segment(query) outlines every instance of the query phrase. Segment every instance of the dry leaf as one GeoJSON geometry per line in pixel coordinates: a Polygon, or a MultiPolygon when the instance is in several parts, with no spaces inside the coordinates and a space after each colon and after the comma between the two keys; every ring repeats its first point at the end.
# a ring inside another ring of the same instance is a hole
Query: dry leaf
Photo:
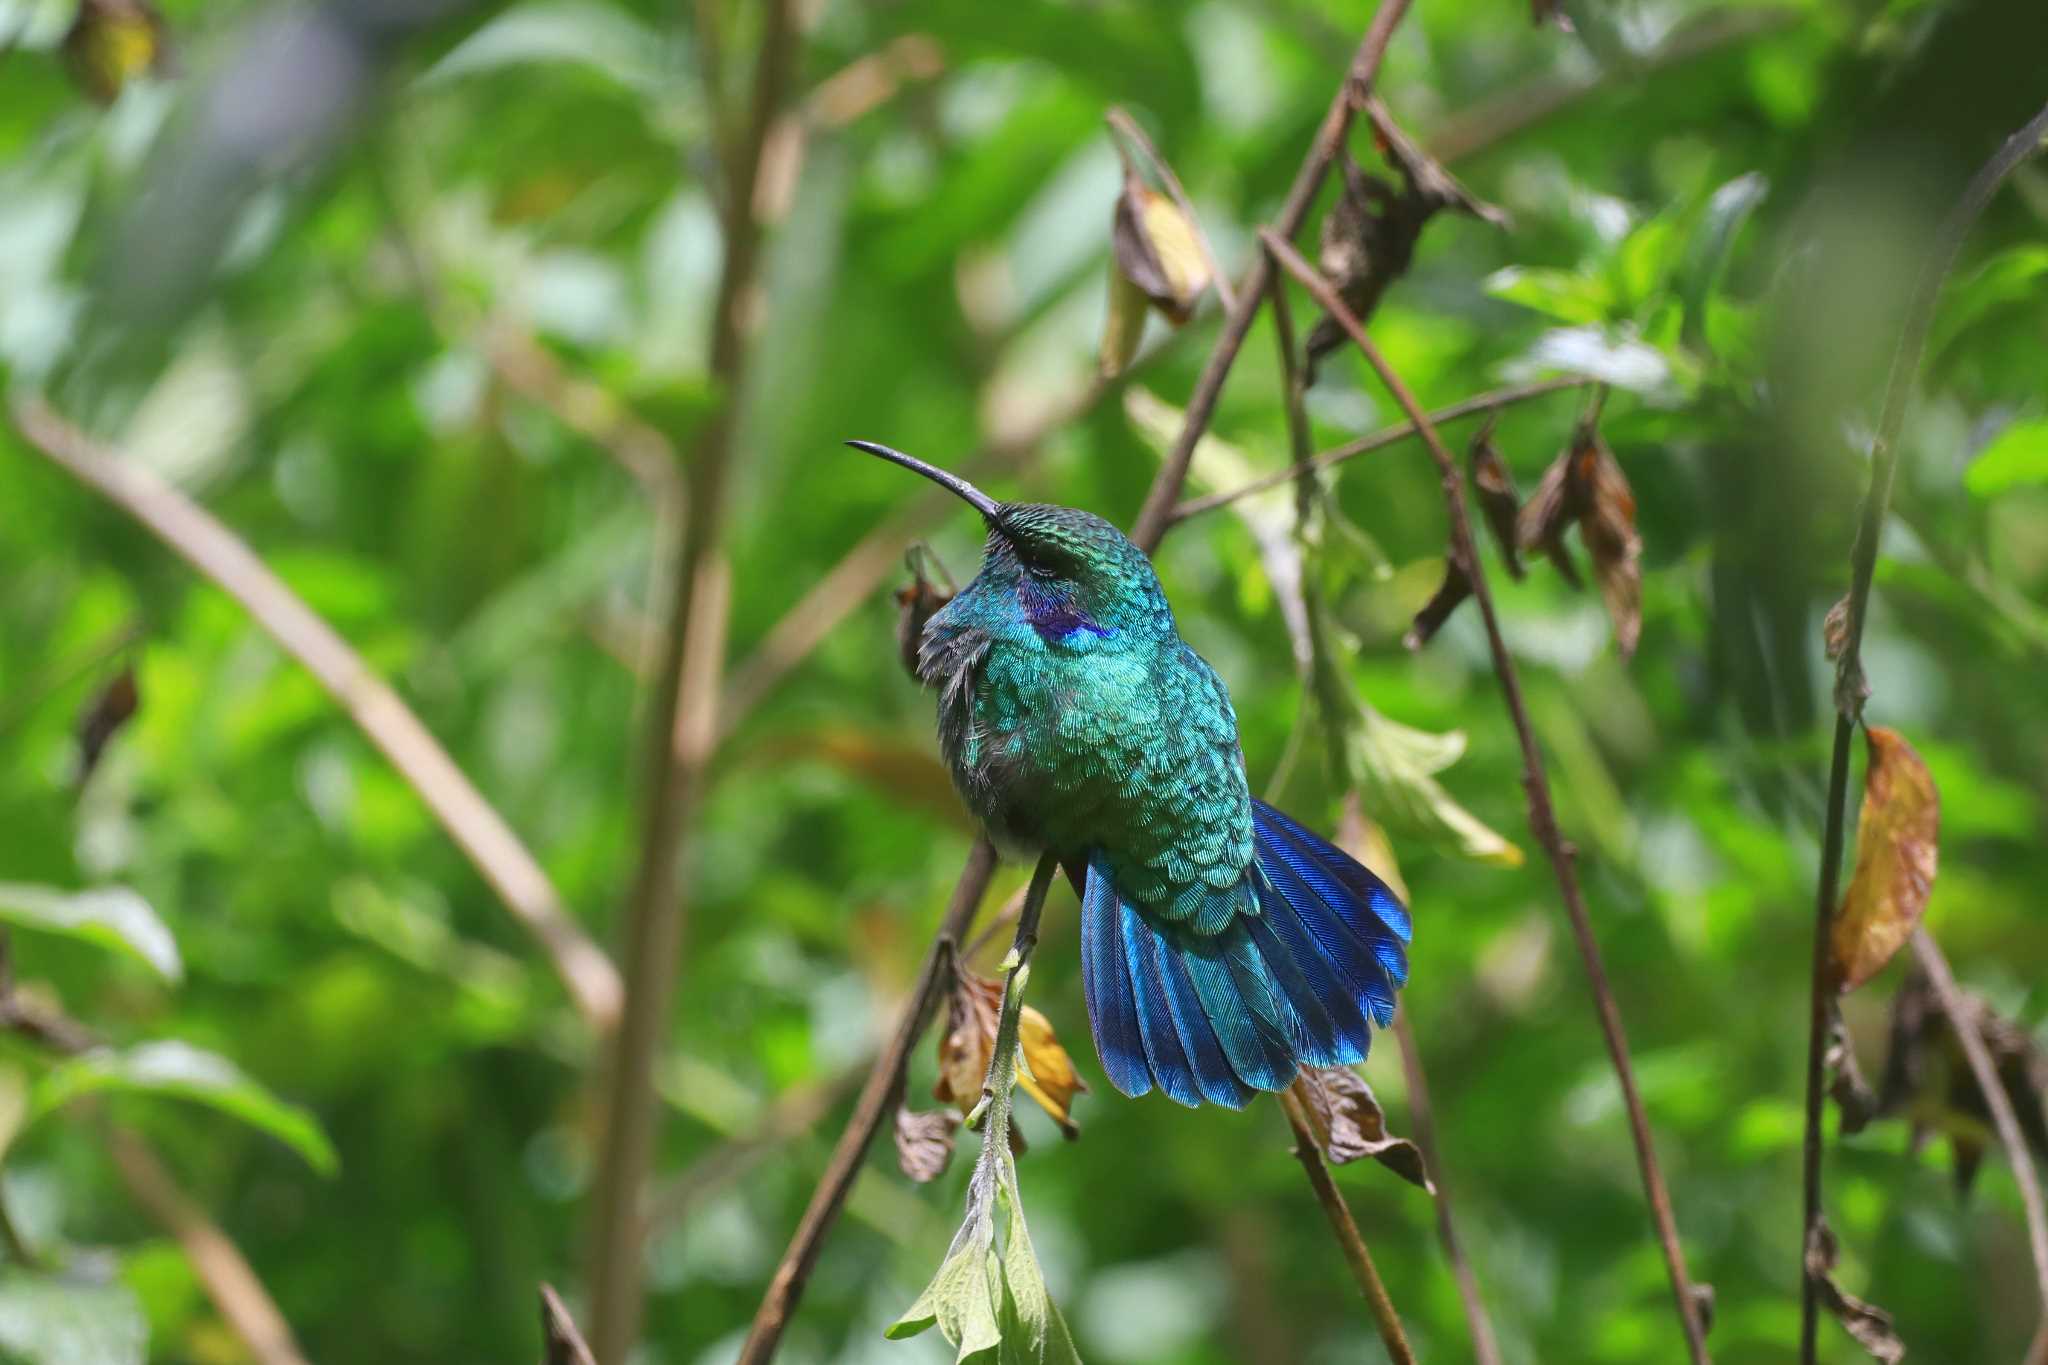
{"type": "Polygon", "coordinates": [[[1869,753],[1854,872],[1832,927],[1832,971],[1840,992],[1851,992],[1881,970],[1917,926],[1923,914],[1936,871],[1939,803],[1933,780],[1919,756],[1900,734],[1884,727],[1865,728],[1869,753]]]}
{"type": "Polygon", "coordinates": [[[74,80],[90,98],[104,105],[112,104],[129,82],[142,74],[167,72],[170,64],[165,22],[149,0],[84,0],[62,43],[63,59],[74,80]]]}
{"type": "Polygon", "coordinates": [[[1171,197],[1144,185],[1135,175],[1127,172],[1122,195],[1118,200],[1113,227],[1114,258],[1121,273],[1144,292],[1148,299],[1176,326],[1187,322],[1198,299],[1212,282],[1194,226],[1171,197]]]}
{"type": "Polygon", "coordinates": [[[133,665],[125,665],[95,696],[80,716],[76,731],[80,754],[77,782],[82,786],[88,781],[101,760],[105,747],[136,713],[139,706],[139,694],[133,665]]]}
{"type": "MultiPolygon", "coordinates": [[[[1321,228],[1319,266],[1358,321],[1367,322],[1387,287],[1409,268],[1420,235],[1430,218],[1447,207],[1499,226],[1507,224],[1506,214],[1474,196],[1407,137],[1375,97],[1365,104],[1381,152],[1400,177],[1401,189],[1362,171],[1347,154],[1338,160],[1345,186],[1321,228]]],[[[1305,383],[1314,384],[1320,359],[1344,345],[1348,336],[1332,316],[1317,321],[1306,342],[1305,383]]]]}
{"type": "Polygon", "coordinates": [[[1636,504],[1626,477],[1605,442],[1594,432],[1587,432],[1574,456],[1575,478],[1585,486],[1580,523],[1581,537],[1594,563],[1595,575],[1614,626],[1616,646],[1623,660],[1631,657],[1639,640],[1641,625],[1641,539],[1635,526],[1636,504]]]}
{"type": "MultiPolygon", "coordinates": [[[[1983,1153],[1998,1140],[1988,1106],[1952,1023],[1929,979],[1916,968],[1903,982],[1891,1005],[1890,1048],[1875,1107],[1880,1115],[1907,1119],[1916,1151],[1938,1135],[1950,1144],[1954,1177],[1960,1193],[1968,1194],[1983,1153]]],[[[2030,1148],[2048,1159],[2048,1060],[2026,1027],[1999,1014],[1983,998],[1964,993],[1960,1002],[1988,1051],[2030,1148]]]]}
{"type": "Polygon", "coordinates": [[[1484,518],[1501,551],[1511,576],[1519,581],[1526,575],[1518,551],[1517,520],[1520,500],[1510,472],[1491,438],[1493,423],[1491,417],[1470,448],[1468,455],[1470,474],[1484,518]]]}
{"type": "Polygon", "coordinates": [[[1564,532],[1579,518],[1580,510],[1577,501],[1582,491],[1571,477],[1572,465],[1571,450],[1560,453],[1546,469],[1536,489],[1519,511],[1516,528],[1516,542],[1522,551],[1542,550],[1574,589],[1584,585],[1563,539],[1564,532]]]}
{"type": "Polygon", "coordinates": [[[1829,1040],[1823,1062],[1824,1068],[1832,1077],[1828,1091],[1837,1103],[1840,1119],[1840,1130],[1844,1135],[1861,1132],[1878,1112],[1878,1097],[1863,1077],[1853,1045],[1837,1009],[1831,1021],[1829,1040]]]}
{"type": "MultiPolygon", "coordinates": [[[[938,1042],[939,1077],[933,1091],[935,1099],[956,1105],[963,1115],[971,1111],[980,1099],[993,1052],[1004,984],[960,966],[954,973],[954,987],[949,997],[947,1029],[938,1042]]],[[[1077,1075],[1072,1062],[1043,1013],[1024,1004],[1019,1017],[1019,1042],[1026,1066],[1019,1073],[1017,1084],[1053,1118],[1068,1139],[1079,1136],[1079,1128],[1069,1113],[1073,1096],[1087,1088],[1077,1075]]],[[[1017,1128],[1011,1127],[1012,1148],[1022,1153],[1025,1144],[1017,1128]]]]}
{"type": "Polygon", "coordinates": [[[1129,364],[1141,340],[1147,304],[1158,309],[1175,327],[1185,323],[1212,279],[1194,225],[1170,197],[1147,186],[1128,165],[1113,219],[1110,295],[1099,369],[1104,377],[1115,377],[1129,364]]]}
{"type": "Polygon", "coordinates": [[[1888,1365],[1896,1365],[1905,1356],[1905,1346],[1894,1329],[1891,1315],[1880,1308],[1847,1294],[1831,1279],[1838,1255],[1835,1240],[1825,1221],[1821,1218],[1812,1229],[1805,1255],[1805,1269],[1810,1281],[1816,1286],[1821,1302],[1851,1336],[1876,1360],[1888,1365]]]}
{"type": "Polygon", "coordinates": [[[1455,610],[1473,592],[1469,576],[1454,555],[1446,560],[1444,579],[1434,594],[1414,618],[1411,628],[1404,637],[1404,646],[1411,651],[1419,649],[1431,639],[1455,610]]]}
{"type": "Polygon", "coordinates": [[[955,1145],[955,1135],[961,1121],[960,1115],[951,1110],[915,1111],[906,1106],[899,1106],[894,1127],[894,1135],[899,1167],[908,1178],[919,1183],[928,1183],[944,1173],[951,1161],[955,1145]]]}
{"type": "Polygon", "coordinates": [[[1079,1126],[1071,1117],[1071,1103],[1074,1095],[1087,1089],[1049,1022],[1042,1013],[1027,1005],[1022,1007],[1019,1022],[1019,1038],[1026,1069],[1019,1074],[1019,1084],[1057,1123],[1065,1137],[1071,1140],[1079,1136],[1079,1126]]]}
{"type": "Polygon", "coordinates": [[[1570,33],[1574,31],[1574,27],[1568,15],[1563,11],[1560,0],[1531,0],[1531,17],[1533,25],[1539,27],[1551,22],[1562,32],[1570,33]]]}
{"type": "Polygon", "coordinates": [[[952,579],[934,553],[919,542],[906,551],[905,564],[913,576],[911,583],[896,591],[894,596],[899,609],[897,639],[901,659],[911,678],[921,681],[919,655],[925,623],[952,599],[955,591],[952,579]],[[943,589],[938,588],[926,574],[926,564],[934,566],[947,585],[943,589]]]}
{"type": "Polygon", "coordinates": [[[1317,1068],[1303,1067],[1292,1082],[1292,1090],[1307,1116],[1310,1132],[1330,1163],[1343,1164],[1369,1156],[1406,1180],[1433,1194],[1435,1189],[1426,1172],[1420,1151],[1411,1141],[1388,1134],[1384,1115],[1367,1082],[1349,1067],[1317,1068]]]}

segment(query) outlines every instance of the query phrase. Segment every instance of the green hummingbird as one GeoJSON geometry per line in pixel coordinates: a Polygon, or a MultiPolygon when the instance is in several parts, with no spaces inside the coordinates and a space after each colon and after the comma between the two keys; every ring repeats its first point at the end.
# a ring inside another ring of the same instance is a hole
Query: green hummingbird
{"type": "Polygon", "coordinates": [[[1054,854],[1081,895],[1081,963],[1091,1029],[1105,1074],[1128,1097],[1159,1088],[1179,1103],[1242,1107],[1255,1092],[1285,1089],[1300,1067],[1360,1063],[1370,1047],[1369,1021],[1390,1026],[1397,989],[1406,982],[1410,916],[1386,884],[1347,854],[1249,793],[1230,695],[1212,667],[1183,641],[1150,559],[1109,521],[1073,507],[997,502],[960,477],[881,444],[852,440],[851,446],[908,468],[945,487],[980,512],[988,530],[979,574],[924,625],[917,674],[938,693],[938,733],[943,756],[962,800],[1007,855],[1054,854]]]}

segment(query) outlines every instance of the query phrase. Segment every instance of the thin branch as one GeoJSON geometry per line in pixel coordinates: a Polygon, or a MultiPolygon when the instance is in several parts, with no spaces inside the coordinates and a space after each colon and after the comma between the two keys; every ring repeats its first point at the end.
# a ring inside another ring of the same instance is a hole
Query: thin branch
{"type": "Polygon", "coordinates": [[[596,1365],[596,1360],[557,1291],[550,1284],[542,1283],[539,1287],[540,1313],[544,1346],[544,1365],[596,1365]]]}
{"type": "MultiPolygon", "coordinates": [[[[1898,439],[1916,380],[1941,289],[1972,226],[2008,176],[2048,141],[2048,107],[2007,140],[1971,180],[1940,229],[1922,266],[1888,376],[1872,452],[1871,477],[1860,508],[1858,532],[1851,553],[1851,581],[1845,604],[1843,643],[1838,662],[1835,724],[1816,899],[1810,999],[1803,1162],[1802,1248],[1810,1244],[1822,1213],[1822,1161],[1825,1054],[1835,994],[1828,952],[1845,838],[1850,749],[1868,690],[1861,665],[1860,650],[1881,533],[1896,469],[1898,439]]],[[[1818,1333],[1818,1287],[1812,1276],[1802,1273],[1800,1360],[1814,1365],[1818,1333]]]]}
{"type": "MultiPolygon", "coordinates": [[[[1186,405],[1184,430],[1154,480],[1132,533],[1132,540],[1149,554],[1166,533],[1198,441],[1206,432],[1220,394],[1265,293],[1271,266],[1266,253],[1256,254],[1240,288],[1237,301],[1186,405]]],[[[1355,114],[1374,85],[1389,40],[1412,0],[1382,0],[1285,200],[1272,231],[1286,239],[1300,231],[1311,206],[1344,142],[1355,114]]]]}
{"type": "MultiPolygon", "coordinates": [[[[1241,486],[1185,500],[1172,510],[1171,524],[1177,526],[1182,521],[1282,485],[1307,473],[1319,472],[1356,457],[1391,446],[1417,435],[1420,427],[1411,421],[1399,423],[1344,443],[1241,486]]],[[[1581,386],[1591,381],[1577,376],[1566,376],[1493,390],[1429,413],[1430,423],[1439,426],[1479,414],[1490,414],[1528,400],[1581,386]]]]}
{"type": "Polygon", "coordinates": [[[1226,313],[1236,311],[1236,296],[1195,208],[1177,175],[1140,124],[1119,106],[1112,106],[1104,117],[1112,129],[1130,142],[1145,157],[1190,226],[1196,245],[1226,313]]]}
{"type": "Polygon", "coordinates": [[[608,1034],[618,1021],[623,989],[613,964],[574,920],[542,866],[400,697],[228,527],[134,461],[118,459],[33,395],[14,404],[14,423],[30,444],[67,473],[113,503],[242,605],[273,639],[307,668],[415,791],[509,911],[538,942],[587,1024],[599,1035],[608,1034]]]}
{"type": "Polygon", "coordinates": [[[869,1063],[832,1076],[789,1088],[774,1099],[749,1130],[720,1144],[668,1179],[650,1197],[647,1219],[649,1239],[680,1223],[713,1194],[737,1182],[778,1147],[812,1130],[861,1078],[869,1063]]]}
{"type": "Polygon", "coordinates": [[[725,652],[731,569],[724,548],[727,484],[737,442],[750,346],[745,316],[756,287],[763,234],[755,194],[792,73],[800,37],[795,0],[770,0],[757,55],[744,145],[719,149],[726,174],[723,264],[711,322],[710,371],[722,401],[699,434],[656,681],[640,750],[650,783],[640,831],[639,859],[624,918],[625,1013],[606,1071],[606,1102],[591,1218],[590,1337],[599,1360],[624,1361],[638,1337],[643,1295],[646,1184],[654,1152],[658,1111],[653,1066],[670,1029],[670,1009],[679,972],[687,901],[678,883],[682,850],[716,738],[715,716],[725,652]]]}
{"type": "Polygon", "coordinates": [[[2025,1213],[2041,1318],[2039,1334],[2048,1335],[2048,1206],[2044,1203],[2029,1147],[1996,1064],[1984,1042],[1973,1011],[1959,989],[1945,956],[1932,936],[1923,928],[1915,930],[1912,941],[1914,952],[1941,1002],[1941,1007],[1961,1045],[2005,1150],[2025,1213]]]}
{"type": "Polygon", "coordinates": [[[569,371],[557,356],[528,331],[502,318],[482,327],[482,349],[495,374],[515,393],[547,411],[561,424],[606,453],[671,516],[680,515],[683,506],[679,454],[669,438],[604,387],[569,371]]]}
{"type": "Polygon", "coordinates": [[[1425,141],[1430,155],[1447,164],[1466,159],[1604,91],[1793,25],[1803,14],[1795,9],[1730,8],[1685,24],[1650,52],[1582,77],[1546,77],[1509,90],[1443,121],[1425,141]]]}
{"type": "Polygon", "coordinates": [[[1697,1363],[1710,1359],[1667,1190],[1628,1053],[1624,1030],[1577,878],[1573,851],[1559,830],[1541,754],[1522,695],[1518,671],[1504,639],[1472,531],[1459,467],[1414,397],[1331,286],[1281,238],[1269,232],[1262,235],[1268,249],[1338,321],[1421,432],[1441,473],[1453,554],[1466,571],[1487,632],[1492,662],[1521,747],[1531,832],[1549,856],[1569,920],[1582,957],[1608,1052],[1622,1093],[1646,1193],[1691,1359],[1697,1363]]]}
{"type": "Polygon", "coordinates": [[[1450,1184],[1435,1130],[1432,1107],[1421,1055],[1405,1008],[1396,1011],[1393,1029],[1401,1050],[1414,1138],[1424,1157],[1425,1166],[1435,1185],[1435,1213],[1439,1240],[1450,1263],[1472,1340],[1475,1365],[1501,1365],[1500,1349],[1473,1270],[1456,1233],[1450,1184]]]}
{"type": "Polygon", "coordinates": [[[740,1365],[757,1365],[772,1359],[827,1237],[858,1174],[869,1145],[901,1101],[909,1057],[934,1016],[959,943],[971,927],[997,861],[993,847],[984,836],[975,841],[888,1048],[879,1057],[789,1245],[767,1288],[739,1357],[740,1365]]]}
{"type": "Polygon", "coordinates": [[[120,1176],[134,1200],[179,1243],[190,1266],[222,1316],[259,1365],[306,1365],[306,1361],[285,1318],[235,1244],[179,1186],[160,1158],[138,1134],[111,1123],[105,1127],[106,1142],[120,1176]]]}
{"type": "Polygon", "coordinates": [[[1280,1091],[1274,1096],[1288,1119],[1294,1135],[1293,1153],[1300,1163],[1344,1253],[1348,1265],[1373,1314],[1376,1327],[1394,1365],[1414,1365],[1415,1358],[1394,1307],[1342,1193],[1337,1189],[1293,1091],[1280,1091]]]}

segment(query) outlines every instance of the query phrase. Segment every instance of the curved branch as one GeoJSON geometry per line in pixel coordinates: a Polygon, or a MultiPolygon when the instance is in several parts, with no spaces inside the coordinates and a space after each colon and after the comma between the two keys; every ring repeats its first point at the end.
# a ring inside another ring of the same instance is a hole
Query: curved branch
{"type": "Polygon", "coordinates": [[[1261,234],[1268,249],[1338,322],[1420,430],[1441,475],[1454,560],[1465,569],[1484,622],[1494,668],[1521,747],[1530,831],[1547,852],[1587,975],[1609,1057],[1621,1091],[1643,1183],[1691,1359],[1699,1365],[1709,1359],[1693,1287],[1688,1274],[1667,1189],[1634,1073],[1618,1008],[1577,878],[1573,852],[1559,830],[1542,757],[1522,694],[1517,667],[1505,641],[1474,538],[1459,467],[1412,394],[1335,291],[1285,240],[1270,232],[1261,234]]]}
{"type": "MultiPolygon", "coordinates": [[[[1867,690],[1859,655],[1879,542],[1896,469],[1898,440],[1942,287],[1969,231],[2006,178],[2048,141],[2048,106],[2009,139],[1975,175],[1942,226],[1923,265],[1892,362],[1872,451],[1871,477],[1859,513],[1859,527],[1851,555],[1851,584],[1844,600],[1843,643],[1838,662],[1835,724],[1815,908],[1803,1146],[1803,1218],[1801,1247],[1809,1246],[1822,1212],[1821,1183],[1825,1054],[1834,1002],[1828,949],[1845,839],[1850,750],[1867,690]]],[[[1806,1365],[1815,1361],[1818,1329],[1818,1285],[1802,1271],[1800,1360],[1806,1365]]]]}
{"type": "Polygon", "coordinates": [[[14,424],[31,445],[67,473],[123,510],[205,577],[236,599],[277,643],[305,666],[406,780],[509,911],[538,942],[585,1020],[600,1036],[610,1032],[618,1018],[624,991],[613,963],[575,921],[537,860],[399,696],[226,525],[134,461],[120,460],[39,399],[26,396],[14,406],[14,424]]]}

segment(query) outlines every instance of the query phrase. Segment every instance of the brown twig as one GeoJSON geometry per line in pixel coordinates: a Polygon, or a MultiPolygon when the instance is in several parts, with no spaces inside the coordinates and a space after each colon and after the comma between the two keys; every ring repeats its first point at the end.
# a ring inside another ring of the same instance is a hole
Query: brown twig
{"type": "MultiPolygon", "coordinates": [[[[1171,525],[1295,480],[1306,473],[1319,472],[1356,457],[1391,446],[1415,436],[1420,428],[1413,422],[1403,422],[1346,442],[1238,487],[1185,500],[1172,510],[1171,525]]],[[[1591,381],[1577,376],[1566,376],[1485,392],[1429,413],[1429,420],[1439,427],[1470,416],[1493,413],[1531,399],[1581,386],[1591,381]]]]}
{"type": "Polygon", "coordinates": [[[590,1336],[600,1360],[624,1361],[637,1338],[642,1304],[645,1236],[644,1194],[656,1138],[655,1060],[668,1033],[670,1007],[680,967],[686,901],[677,882],[682,845],[714,744],[716,707],[725,646],[731,572],[724,548],[727,484],[740,422],[749,351],[746,311],[754,290],[763,234],[755,196],[775,123],[780,119],[800,37],[794,0],[770,0],[759,42],[744,144],[720,148],[727,181],[723,216],[724,258],[711,323],[710,370],[722,400],[700,433],[691,467],[685,525],[670,586],[671,604],[641,750],[648,772],[637,868],[625,911],[623,959],[626,973],[624,1015],[606,1071],[606,1105],[591,1218],[590,1336]]]}
{"type": "Polygon", "coordinates": [[[995,851],[984,837],[973,846],[888,1048],[877,1060],[796,1231],[764,1295],[739,1358],[740,1365],[759,1365],[771,1359],[872,1141],[901,1101],[909,1057],[934,1016],[958,945],[972,924],[996,864],[995,851]]]}
{"type": "Polygon", "coordinates": [[[1632,61],[1578,77],[1547,77],[1507,91],[1458,114],[1440,124],[1425,142],[1430,155],[1447,164],[1468,158],[1519,133],[1537,123],[1606,90],[1791,25],[1801,17],[1800,10],[1730,8],[1685,24],[1651,51],[1632,61]]]}
{"type": "Polygon", "coordinates": [[[180,1188],[159,1157],[136,1133],[111,1123],[105,1127],[106,1142],[120,1176],[135,1202],[175,1239],[213,1303],[259,1365],[306,1365],[306,1361],[285,1318],[235,1244],[180,1188]]]}
{"type": "Polygon", "coordinates": [[[1190,226],[1198,249],[1225,311],[1234,312],[1237,298],[1192,202],[1172,167],[1137,121],[1120,106],[1111,106],[1104,118],[1114,131],[1129,141],[1145,157],[1190,226]]]}
{"type": "Polygon", "coordinates": [[[606,453],[672,516],[682,510],[679,455],[669,438],[600,385],[569,371],[557,356],[529,332],[502,319],[483,326],[481,346],[494,372],[513,392],[547,411],[561,424],[606,453]]]}
{"type": "Polygon", "coordinates": [[[136,462],[118,459],[33,395],[16,401],[14,422],[29,443],[66,472],[113,503],[247,609],[256,622],[307,668],[407,781],[510,912],[538,942],[583,1017],[596,1034],[608,1034],[618,1019],[623,989],[613,964],[578,925],[537,860],[398,695],[231,530],[136,462]]]}
{"type": "MultiPolygon", "coordinates": [[[[1825,1055],[1835,996],[1829,950],[1845,838],[1850,749],[1868,690],[1861,666],[1860,647],[1882,529],[1896,469],[1898,440],[1942,287],[1969,231],[2007,177],[2048,140],[2048,107],[2009,138],[1969,182],[1938,233],[1922,266],[1888,376],[1872,450],[1871,475],[1859,512],[1859,527],[1853,547],[1835,695],[1836,716],[1815,908],[1804,1125],[1802,1247],[1811,1244],[1823,1210],[1821,1189],[1825,1055]]],[[[1800,1360],[1814,1365],[1818,1334],[1818,1287],[1813,1277],[1802,1272],[1800,1360]]]]}
{"type": "MultiPolygon", "coordinates": [[[[1222,389],[1264,296],[1271,267],[1266,253],[1256,254],[1239,289],[1238,299],[1186,405],[1184,430],[1153,481],[1132,533],[1132,540],[1149,554],[1168,530],[1198,440],[1206,433],[1222,389]]],[[[1329,108],[1271,230],[1282,238],[1292,238],[1305,222],[1310,207],[1344,143],[1352,121],[1375,82],[1387,45],[1412,0],[1382,0],[1354,57],[1346,78],[1329,108]]]]}
{"type": "Polygon", "coordinates": [[[1486,629],[1493,665],[1521,747],[1530,828],[1549,857],[1588,978],[1602,1031],[1626,1109],[1643,1182],[1691,1359],[1704,1363],[1709,1357],[1669,1198],[1630,1061],[1623,1027],[1577,878],[1573,851],[1558,828],[1541,753],[1521,692],[1518,671],[1504,638],[1474,539],[1459,467],[1414,397],[1331,286],[1283,239],[1270,232],[1261,233],[1267,248],[1344,329],[1421,432],[1440,470],[1454,558],[1466,571],[1486,629]]]}
{"type": "Polygon", "coordinates": [[[2022,1131],[2010,1097],[1998,1074],[1998,1067],[1983,1040],[1974,1013],[1958,987],[1946,957],[1932,936],[1922,927],[1913,934],[1912,945],[1921,968],[1926,973],[1968,1061],[2007,1156],[2024,1208],[2041,1320],[2035,1341],[2048,1337],[2048,1212],[2033,1164],[2031,1150],[2022,1131]]]}
{"type": "Polygon", "coordinates": [[[1378,1332],[1394,1365],[1414,1365],[1415,1359],[1394,1307],[1342,1193],[1337,1189],[1293,1091],[1280,1091],[1275,1096],[1292,1129],[1294,1137],[1293,1153],[1300,1163],[1340,1245],[1354,1277],[1371,1310],[1378,1332]]]}
{"type": "Polygon", "coordinates": [[[1500,1365],[1502,1354],[1474,1272],[1456,1233],[1450,1184],[1437,1139],[1426,1075],[1406,1008],[1397,1011],[1393,1027],[1402,1055],[1414,1141],[1423,1153],[1425,1166],[1435,1185],[1435,1215],[1440,1243],[1452,1268],[1472,1341],[1475,1365],[1500,1365]]]}
{"type": "Polygon", "coordinates": [[[647,1221],[650,1238],[682,1222],[710,1196],[742,1178],[778,1147],[810,1131],[861,1079],[871,1063],[862,1063],[858,1067],[793,1087],[777,1096],[749,1129],[714,1148],[662,1183],[649,1199],[647,1221]]]}
{"type": "Polygon", "coordinates": [[[539,1287],[540,1313],[544,1347],[543,1365],[596,1365],[596,1360],[563,1301],[552,1285],[543,1282],[539,1287]]]}

